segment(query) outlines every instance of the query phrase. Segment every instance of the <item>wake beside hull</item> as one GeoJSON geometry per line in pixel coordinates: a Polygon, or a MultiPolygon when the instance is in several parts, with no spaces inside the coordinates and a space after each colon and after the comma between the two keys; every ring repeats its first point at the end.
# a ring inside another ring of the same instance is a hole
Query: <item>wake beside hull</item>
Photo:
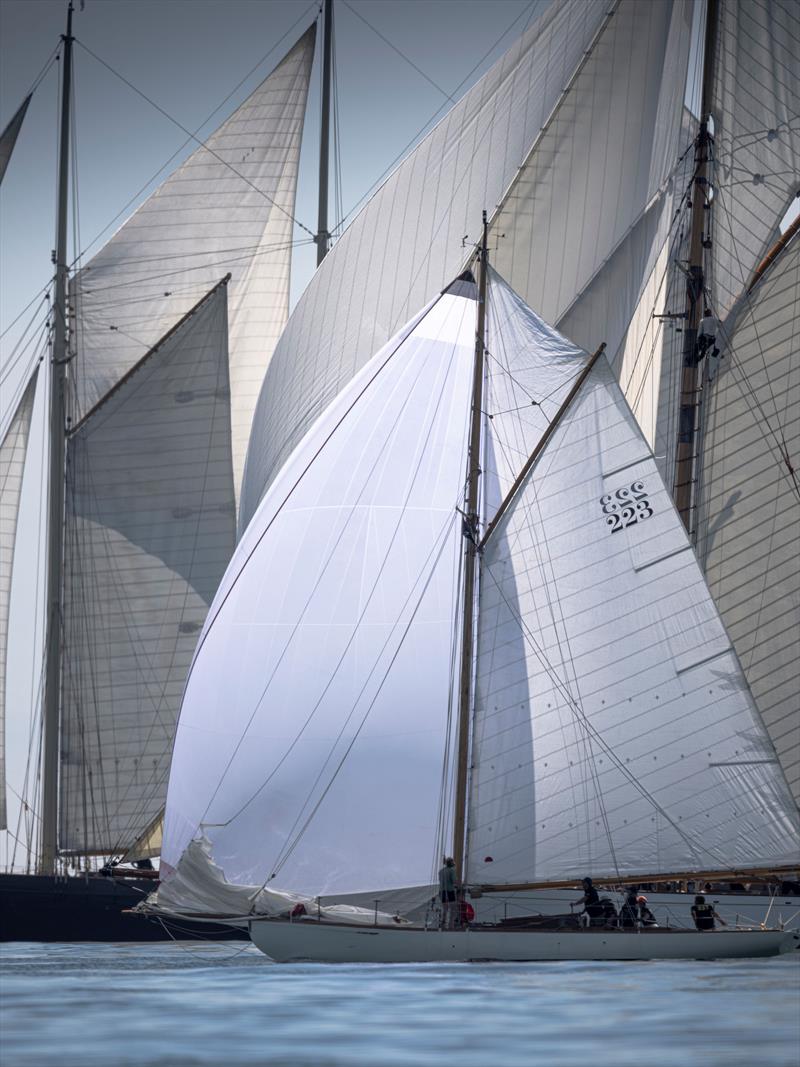
{"type": "Polygon", "coordinates": [[[250,923],[250,938],[257,947],[276,962],[310,961],[352,963],[405,963],[428,962],[591,960],[711,959],[773,956],[800,949],[800,931],[754,930],[677,931],[660,928],[633,932],[617,930],[571,930],[553,931],[475,930],[450,931],[384,927],[362,927],[269,920],[250,923]]]}

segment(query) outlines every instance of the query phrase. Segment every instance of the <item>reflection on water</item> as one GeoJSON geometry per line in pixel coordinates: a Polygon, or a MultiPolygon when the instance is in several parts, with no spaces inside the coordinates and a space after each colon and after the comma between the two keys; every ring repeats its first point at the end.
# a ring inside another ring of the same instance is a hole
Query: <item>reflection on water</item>
{"type": "Polygon", "coordinates": [[[756,961],[459,965],[273,965],[248,944],[166,944],[148,945],[3,945],[0,950],[2,993],[1,1067],[70,1067],[114,1064],[126,1067],[212,1067],[254,1065],[293,1067],[503,1067],[678,1067],[696,1063],[706,1067],[793,1067],[800,1062],[800,955],[756,961]]]}

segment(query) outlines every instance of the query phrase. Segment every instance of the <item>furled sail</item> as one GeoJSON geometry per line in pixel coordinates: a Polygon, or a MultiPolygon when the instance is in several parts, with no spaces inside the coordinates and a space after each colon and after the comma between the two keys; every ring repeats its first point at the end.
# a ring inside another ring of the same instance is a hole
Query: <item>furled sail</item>
{"type": "MultiPolygon", "coordinates": [[[[481,566],[467,878],[474,883],[510,884],[594,875],[645,874],[795,863],[800,835],[793,801],[731,644],[653,458],[604,356],[594,367],[484,547],[481,566]]],[[[542,348],[554,348],[553,333],[529,311],[528,335],[540,332],[542,348]]],[[[498,451],[493,418],[486,425],[491,449],[498,451]]],[[[569,358],[569,344],[562,339],[562,357],[569,358]]]]}
{"type": "Polygon", "coordinates": [[[731,309],[764,254],[778,236],[778,224],[797,193],[800,170],[800,77],[798,73],[798,42],[800,38],[800,6],[793,0],[750,0],[745,4],[730,0],[719,0],[712,101],[714,133],[714,164],[713,243],[708,281],[716,316],[723,318],[731,309]]]}
{"type": "Polygon", "coordinates": [[[798,647],[800,592],[798,533],[800,529],[800,419],[800,368],[797,361],[798,313],[800,309],[800,238],[796,235],[749,294],[743,294],[724,326],[723,356],[717,376],[705,385],[706,408],[701,457],[697,548],[709,584],[798,804],[800,800],[800,651],[798,647]]]}
{"type": "MultiPolygon", "coordinates": [[[[240,530],[246,525],[267,486],[303,433],[340,389],[415,308],[423,305],[460,270],[468,256],[463,235],[476,236],[482,209],[505,203],[492,232],[493,252],[515,272],[518,266],[540,299],[555,292],[555,313],[565,312],[646,209],[649,199],[661,184],[677,151],[688,44],[685,3],[659,0],[643,4],[630,0],[611,5],[580,0],[556,0],[533,26],[461,100],[382,185],[327,256],[294,311],[268,370],[254,419],[242,495],[240,530]],[[568,240],[555,224],[531,249],[531,215],[539,221],[556,208],[575,220],[568,233],[583,223],[592,238],[568,240]],[[556,183],[574,166],[578,200],[563,204],[556,183]],[[612,139],[616,150],[598,152],[586,133],[594,128],[612,139]],[[535,288],[547,277],[545,291],[535,288]]],[[[644,270],[649,253],[628,260],[632,271],[644,270]]],[[[636,295],[641,281],[638,275],[625,285],[636,295]]]]}
{"type": "Polygon", "coordinates": [[[38,373],[38,365],[24,390],[4,436],[0,442],[0,829],[6,829],[5,726],[5,698],[9,609],[19,507],[38,373]]]}
{"type": "Polygon", "coordinates": [[[231,458],[226,285],[221,283],[106,395],[68,437],[67,458],[59,845],[63,852],[118,854],[130,846],[157,814],[164,802],[171,744],[184,680],[208,608],[233,549],[235,526],[234,490],[231,458]]]}
{"type": "Polygon", "coordinates": [[[454,663],[454,632],[458,615],[461,520],[476,318],[474,282],[458,281],[414,319],[369,362],[321,416],[281,470],[238,547],[212,607],[188,680],[175,742],[166,812],[162,870],[175,869],[191,840],[207,835],[227,881],[309,893],[344,893],[431,882],[446,813],[436,817],[451,735],[449,710],[454,663]]]}
{"type": "Polygon", "coordinates": [[[0,135],[0,184],[2,182],[12,154],[32,96],[30,93],[25,99],[0,135]]]}
{"type": "Polygon", "coordinates": [[[80,419],[225,273],[231,272],[229,301],[231,408],[235,480],[238,492],[253,411],[266,367],[288,316],[293,216],[300,146],[315,37],[313,24],[276,68],[215,133],[151,195],[93,259],[77,274],[71,294],[76,316],[76,419],[80,419]]]}

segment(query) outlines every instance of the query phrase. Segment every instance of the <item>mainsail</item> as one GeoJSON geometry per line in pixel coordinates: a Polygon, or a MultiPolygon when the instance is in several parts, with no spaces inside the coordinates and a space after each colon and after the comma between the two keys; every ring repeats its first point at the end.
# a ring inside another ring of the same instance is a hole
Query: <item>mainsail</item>
{"type": "MultiPolygon", "coordinates": [[[[411,313],[458,273],[471,253],[464,248],[464,234],[476,239],[481,210],[503,204],[492,230],[493,255],[525,279],[518,287],[523,299],[547,296],[550,319],[566,312],[620,243],[637,247],[627,259],[626,295],[632,313],[664,214],[661,202],[647,213],[678,154],[690,26],[690,7],[681,0],[622,1],[611,4],[582,0],[557,0],[458,103],[382,185],[333,248],[295,308],[268,370],[255,415],[242,494],[240,530],[246,525],[267,486],[302,435],[337,392],[411,313]],[[561,187],[567,173],[575,174],[575,204],[561,187]],[[598,152],[590,132],[610,140],[615,150],[598,152]],[[559,226],[566,218],[575,240],[567,239],[559,226]],[[561,221],[548,228],[549,216],[561,221]]],[[[615,302],[604,299],[605,313],[618,322],[615,302]]]]}
{"type": "Polygon", "coordinates": [[[724,324],[723,356],[718,374],[705,388],[708,398],[702,445],[698,533],[698,551],[710,587],[729,632],[796,799],[800,804],[800,736],[798,732],[798,693],[800,689],[800,651],[798,647],[800,588],[797,539],[800,526],[800,489],[794,464],[800,454],[800,370],[797,364],[798,314],[800,310],[800,239],[796,234],[751,292],[744,293],[724,324]]]}
{"type": "Polygon", "coordinates": [[[313,24],[275,69],[242,105],[154,192],[77,275],[71,287],[77,323],[75,371],[77,386],[74,419],[80,419],[135,362],[227,272],[231,273],[229,301],[231,408],[235,480],[238,491],[253,411],[265,370],[288,315],[293,219],[299,155],[315,36],[313,24]]]}
{"type": "Polygon", "coordinates": [[[4,436],[0,442],[0,829],[6,829],[5,725],[6,673],[10,597],[20,500],[38,373],[38,365],[24,390],[4,436]]]}
{"type": "Polygon", "coordinates": [[[231,459],[226,284],[220,284],[104,397],[68,437],[61,721],[59,846],[62,852],[118,854],[131,845],[163,805],[174,726],[186,672],[207,610],[234,546],[235,508],[231,459]]]}

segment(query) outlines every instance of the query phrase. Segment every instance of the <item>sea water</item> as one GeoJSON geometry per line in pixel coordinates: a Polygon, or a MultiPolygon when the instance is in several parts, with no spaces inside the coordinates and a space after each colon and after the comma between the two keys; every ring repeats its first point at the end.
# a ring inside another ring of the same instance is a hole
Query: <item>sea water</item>
{"type": "Polygon", "coordinates": [[[692,962],[399,965],[275,965],[246,943],[172,943],[158,944],[10,944],[0,947],[1,1010],[0,1061],[4,1067],[61,1067],[103,1065],[115,1067],[233,1067],[257,1065],[288,1067],[643,1067],[796,1067],[800,1062],[800,955],[755,961],[692,962]]]}

